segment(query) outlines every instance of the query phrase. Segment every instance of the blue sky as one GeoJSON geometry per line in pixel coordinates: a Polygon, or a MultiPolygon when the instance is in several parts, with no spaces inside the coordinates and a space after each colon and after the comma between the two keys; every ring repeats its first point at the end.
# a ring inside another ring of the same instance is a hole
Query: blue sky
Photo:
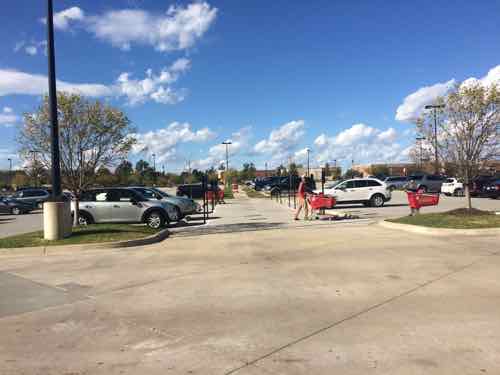
{"type": "MultiPolygon", "coordinates": [[[[137,129],[139,142],[129,159],[150,158],[153,151],[167,170],[181,170],[189,159],[194,167],[205,168],[218,165],[225,155],[220,141],[231,139],[232,166],[253,160],[258,167],[275,166],[290,159],[303,163],[306,147],[311,148],[312,163],[318,165],[335,159],[341,164],[396,161],[405,160],[414,138],[412,120],[425,105],[444,93],[453,82],[475,77],[490,82],[500,81],[500,2],[440,1],[401,2],[397,1],[211,1],[207,2],[148,0],[55,0],[57,76],[64,83],[58,86],[106,100],[125,111],[137,129]]],[[[44,1],[19,0],[2,4],[0,33],[3,49],[0,61],[0,168],[7,168],[7,157],[16,158],[15,137],[23,112],[35,109],[45,88],[47,65],[44,53],[45,27],[40,20],[45,14],[44,1]]]]}

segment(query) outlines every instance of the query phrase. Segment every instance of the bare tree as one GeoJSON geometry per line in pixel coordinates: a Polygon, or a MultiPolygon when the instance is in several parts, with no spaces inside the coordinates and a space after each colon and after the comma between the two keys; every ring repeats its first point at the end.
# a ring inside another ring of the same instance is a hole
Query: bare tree
{"type": "MultiPolygon", "coordinates": [[[[69,189],[78,199],[81,192],[95,181],[97,169],[101,167],[108,167],[125,158],[135,141],[129,134],[134,133],[129,120],[122,111],[97,101],[90,101],[80,95],[58,92],[58,115],[60,134],[60,150],[62,179],[63,187],[69,189]]],[[[34,112],[25,114],[18,138],[21,158],[27,159],[30,153],[36,152],[39,161],[46,169],[50,169],[50,128],[48,98],[46,95],[41,106],[34,112]]],[[[74,218],[77,222],[77,211],[74,218]]]]}
{"type": "MultiPolygon", "coordinates": [[[[500,135],[499,131],[500,121],[500,92],[497,84],[486,87],[479,82],[458,85],[439,101],[445,105],[440,111],[439,115],[440,119],[438,127],[437,142],[438,151],[442,164],[449,163],[456,167],[457,177],[463,180],[469,211],[472,207],[470,195],[470,184],[489,160],[494,160],[500,158],[500,135]]],[[[433,137],[433,120],[429,116],[424,119],[421,128],[428,137],[433,137]]]]}

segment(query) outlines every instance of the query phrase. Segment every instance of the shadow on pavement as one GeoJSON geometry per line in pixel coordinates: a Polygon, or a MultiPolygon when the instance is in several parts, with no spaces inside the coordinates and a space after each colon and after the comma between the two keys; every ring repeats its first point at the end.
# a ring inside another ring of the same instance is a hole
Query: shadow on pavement
{"type": "Polygon", "coordinates": [[[287,223],[277,222],[271,222],[267,223],[243,223],[231,224],[211,225],[194,228],[190,230],[174,232],[171,234],[174,236],[191,236],[207,234],[224,233],[230,233],[250,231],[256,231],[263,230],[276,229],[284,226],[287,223]]]}

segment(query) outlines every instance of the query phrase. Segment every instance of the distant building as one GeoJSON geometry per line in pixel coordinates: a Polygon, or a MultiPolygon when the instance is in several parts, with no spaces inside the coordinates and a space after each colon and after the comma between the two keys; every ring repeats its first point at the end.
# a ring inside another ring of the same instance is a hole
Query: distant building
{"type": "MultiPolygon", "coordinates": [[[[385,164],[377,164],[355,165],[351,168],[360,173],[365,177],[372,175],[372,170],[383,167],[388,169],[389,175],[394,176],[404,176],[410,174],[414,171],[421,169],[414,163],[389,163],[385,164]]],[[[432,173],[430,170],[427,172],[432,173]]],[[[424,170],[427,168],[423,168],[424,170]]]]}

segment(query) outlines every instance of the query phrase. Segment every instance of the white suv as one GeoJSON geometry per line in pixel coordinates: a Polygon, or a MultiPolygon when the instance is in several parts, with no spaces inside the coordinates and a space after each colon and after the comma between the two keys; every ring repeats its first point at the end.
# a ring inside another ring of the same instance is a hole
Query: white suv
{"type": "Polygon", "coordinates": [[[441,193],[442,193],[448,196],[464,196],[464,187],[462,182],[460,182],[455,178],[447,178],[441,187],[441,193]]]}
{"type": "Polygon", "coordinates": [[[383,206],[385,202],[391,201],[391,192],[387,185],[381,180],[374,178],[363,178],[361,179],[352,179],[344,181],[329,189],[325,189],[325,194],[333,196],[336,200],[338,204],[345,204],[360,203],[366,206],[379,207],[383,206]]]}

